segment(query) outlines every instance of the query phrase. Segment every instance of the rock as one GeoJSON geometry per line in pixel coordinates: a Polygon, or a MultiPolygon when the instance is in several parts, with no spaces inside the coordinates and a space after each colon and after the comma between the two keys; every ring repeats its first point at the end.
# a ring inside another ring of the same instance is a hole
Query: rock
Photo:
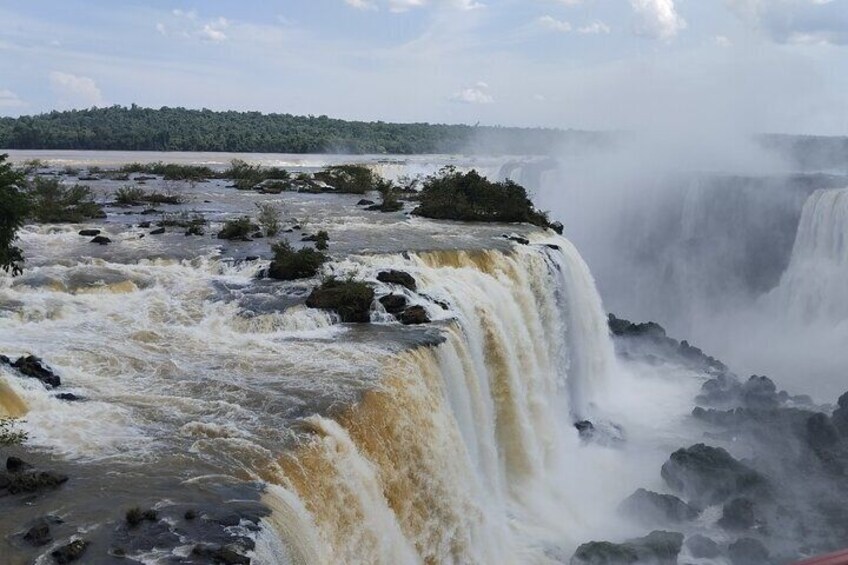
{"type": "Polygon", "coordinates": [[[194,520],[197,516],[197,514],[195,510],[189,510],[186,511],[184,515],[184,519],[189,521],[194,520]]]}
{"type": "Polygon", "coordinates": [[[621,503],[620,510],[632,518],[648,525],[662,525],[672,523],[678,523],[691,520],[697,517],[699,512],[674,495],[661,494],[640,488],[621,503]]]}
{"type": "Polygon", "coordinates": [[[32,466],[17,457],[11,456],[7,458],[6,465],[6,470],[11,473],[17,473],[32,468],[32,466]]]}
{"type": "Polygon", "coordinates": [[[254,239],[260,239],[264,238],[264,234],[260,231],[256,231],[251,237],[254,239]]]}
{"type": "Polygon", "coordinates": [[[57,488],[67,481],[68,477],[61,474],[48,471],[39,471],[29,470],[8,476],[8,484],[6,488],[10,494],[34,493],[44,490],[57,488]]]}
{"type": "Polygon", "coordinates": [[[213,561],[225,565],[250,565],[251,559],[241,554],[232,546],[223,546],[212,544],[198,544],[192,550],[192,555],[213,561]]]}
{"type": "Polygon", "coordinates": [[[127,525],[131,528],[135,528],[145,521],[156,522],[158,518],[158,515],[156,511],[152,509],[143,510],[139,507],[134,507],[126,512],[125,517],[127,525]]]}
{"type": "Polygon", "coordinates": [[[75,401],[79,401],[83,399],[76,394],[70,393],[60,393],[55,395],[55,399],[56,398],[60,400],[72,402],[75,401]]]}
{"type": "Polygon", "coordinates": [[[554,244],[547,243],[549,244],[545,244],[546,247],[553,250],[558,251],[562,250],[560,249],[562,248],[558,245],[554,244]]]}
{"type": "Polygon", "coordinates": [[[557,221],[550,223],[548,227],[557,233],[557,234],[562,235],[563,231],[564,231],[564,227],[562,223],[558,221],[557,221]]]}
{"type": "Polygon", "coordinates": [[[358,207],[359,206],[370,206],[375,204],[375,202],[371,200],[366,199],[362,199],[357,202],[358,207]]]}
{"type": "Polygon", "coordinates": [[[814,448],[820,449],[833,447],[840,441],[840,434],[837,428],[826,414],[820,413],[816,413],[808,418],[806,422],[806,439],[808,444],[814,448]]]}
{"type": "Polygon", "coordinates": [[[672,454],[667,462],[662,466],[661,475],[669,486],[682,494],[697,506],[705,506],[722,503],[730,497],[737,495],[763,495],[768,488],[766,480],[761,474],[733,458],[726,450],[697,443],[689,448],[679,449],[672,454]]]}
{"type": "Polygon", "coordinates": [[[758,540],[751,538],[741,538],[728,546],[728,554],[730,561],[733,565],[765,565],[769,564],[769,553],[765,546],[758,540]]]}
{"type": "Polygon", "coordinates": [[[138,227],[141,228],[146,229],[151,227],[152,223],[149,221],[143,221],[138,224],[138,227]]]}
{"type": "Polygon", "coordinates": [[[837,409],[832,413],[832,422],[837,429],[838,429],[842,436],[848,438],[848,391],[839,397],[837,409]]]}
{"type": "Polygon", "coordinates": [[[90,542],[81,539],[77,539],[66,545],[60,547],[52,552],[51,555],[57,563],[61,565],[73,562],[79,560],[83,555],[90,544],[90,542]]]}
{"type": "Polygon", "coordinates": [[[741,393],[741,385],[736,379],[726,374],[722,374],[707,381],[702,385],[700,394],[696,398],[696,402],[703,405],[712,406],[728,406],[736,403],[741,393]]]}
{"type": "Polygon", "coordinates": [[[768,377],[753,375],[742,386],[741,394],[743,403],[750,408],[765,409],[777,407],[779,403],[775,384],[768,377]]]}
{"type": "Polygon", "coordinates": [[[504,234],[504,238],[522,245],[529,245],[530,241],[526,238],[515,234],[504,234]]]}
{"type": "Polygon", "coordinates": [[[49,523],[43,518],[39,518],[27,531],[22,538],[32,546],[39,547],[45,545],[52,540],[49,523]]]}
{"type": "Polygon", "coordinates": [[[397,314],[403,311],[406,307],[407,303],[407,299],[405,296],[398,294],[389,294],[379,298],[380,303],[381,303],[386,311],[391,314],[397,314]]]}
{"type": "Polygon", "coordinates": [[[751,529],[755,524],[754,504],[751,500],[744,498],[736,498],[724,505],[722,516],[718,521],[718,525],[726,530],[733,531],[741,531],[751,529]]]}
{"type": "Polygon", "coordinates": [[[398,320],[404,325],[415,325],[429,323],[430,321],[429,317],[423,306],[416,305],[407,308],[397,316],[398,320]]]}
{"type": "Polygon", "coordinates": [[[650,322],[635,324],[627,320],[618,318],[613,314],[608,314],[608,324],[611,332],[617,336],[656,336],[665,337],[666,333],[663,327],[656,323],[650,322]]]}
{"type": "Polygon", "coordinates": [[[185,236],[202,236],[206,234],[202,226],[198,225],[190,225],[185,232],[185,236]]]}
{"type": "Polygon", "coordinates": [[[636,563],[648,563],[658,565],[676,565],[678,556],[682,547],[683,535],[675,532],[653,531],[648,535],[641,538],[632,539],[620,544],[593,541],[580,546],[570,561],[571,565],[624,565],[636,563]]]}
{"type": "Polygon", "coordinates": [[[338,314],[342,322],[355,323],[370,323],[370,310],[374,297],[374,292],[370,285],[357,281],[351,281],[329,280],[324,282],[320,287],[313,289],[306,301],[306,307],[333,310],[338,314]]]}
{"type": "Polygon", "coordinates": [[[247,262],[253,262],[258,260],[261,258],[258,256],[253,255],[249,255],[245,257],[244,261],[247,262]]]}
{"type": "Polygon", "coordinates": [[[30,355],[18,358],[12,365],[15,368],[22,374],[28,377],[35,378],[39,380],[46,386],[54,388],[60,386],[61,382],[60,377],[53,372],[48,366],[44,365],[41,359],[34,356],[30,355]]]}
{"type": "Polygon", "coordinates": [[[84,229],[77,232],[81,236],[85,236],[90,237],[99,235],[102,231],[98,229],[84,229]]]}
{"type": "Polygon", "coordinates": [[[389,284],[396,284],[404,287],[414,292],[417,287],[416,282],[413,276],[406,272],[397,270],[389,270],[378,273],[377,278],[378,281],[389,284]]]}
{"type": "Polygon", "coordinates": [[[314,242],[318,241],[318,236],[314,234],[310,234],[305,236],[301,238],[301,242],[314,242]]]}
{"type": "Polygon", "coordinates": [[[160,235],[165,233],[166,231],[164,227],[159,227],[161,228],[157,228],[150,231],[150,235],[160,235]]]}
{"type": "Polygon", "coordinates": [[[594,434],[595,428],[592,422],[588,420],[575,422],[574,426],[577,430],[580,437],[584,439],[591,439],[594,434]]]}
{"type": "Polygon", "coordinates": [[[692,557],[700,559],[711,559],[717,557],[720,553],[720,547],[714,540],[702,535],[696,534],[686,539],[685,545],[692,557]]]}
{"type": "Polygon", "coordinates": [[[144,215],[150,215],[159,214],[163,213],[159,210],[154,208],[149,208],[144,210],[139,214],[144,215]]]}
{"type": "Polygon", "coordinates": [[[98,235],[93,238],[90,242],[92,243],[96,243],[102,245],[107,245],[113,241],[109,238],[104,236],[98,235]]]}

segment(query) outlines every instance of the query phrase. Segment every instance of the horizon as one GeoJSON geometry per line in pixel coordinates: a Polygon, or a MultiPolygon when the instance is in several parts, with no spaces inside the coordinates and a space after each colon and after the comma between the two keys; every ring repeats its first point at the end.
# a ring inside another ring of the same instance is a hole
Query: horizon
{"type": "Polygon", "coordinates": [[[693,130],[718,128],[735,132],[842,136],[848,134],[848,60],[843,56],[848,39],[848,14],[839,1],[784,0],[768,4],[751,0],[688,2],[677,0],[635,0],[615,2],[544,0],[522,3],[509,0],[337,0],[203,5],[159,1],[114,3],[72,1],[0,7],[0,17],[6,24],[0,33],[0,115],[10,117],[136,102],[146,108],[177,107],[321,116],[365,122],[463,124],[593,131],[639,130],[689,122],[693,130]]]}

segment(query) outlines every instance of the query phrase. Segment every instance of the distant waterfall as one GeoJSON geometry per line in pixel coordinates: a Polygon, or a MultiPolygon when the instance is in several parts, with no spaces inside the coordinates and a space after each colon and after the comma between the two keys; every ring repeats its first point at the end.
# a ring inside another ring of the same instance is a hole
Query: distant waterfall
{"type": "MultiPolygon", "coordinates": [[[[401,267],[415,274],[422,294],[450,307],[455,318],[445,327],[446,342],[397,354],[385,363],[379,385],[365,393],[357,404],[334,415],[308,417],[303,425],[311,432],[299,447],[283,455],[266,477],[273,484],[266,496],[277,517],[273,522],[289,559],[297,563],[556,563],[557,548],[576,541],[573,489],[562,485],[561,472],[576,455],[578,440],[572,421],[595,410],[610,376],[613,352],[601,303],[586,264],[568,241],[557,237],[507,253],[496,251],[441,251],[402,257],[362,258],[368,268],[401,267]]],[[[258,553],[257,562],[275,562],[275,555],[258,553]]]]}
{"type": "Polygon", "coordinates": [[[804,206],[789,265],[781,280],[779,287],[773,292],[774,306],[780,308],[794,319],[807,323],[823,322],[834,323],[848,319],[848,188],[831,190],[817,190],[809,197],[804,206]]]}

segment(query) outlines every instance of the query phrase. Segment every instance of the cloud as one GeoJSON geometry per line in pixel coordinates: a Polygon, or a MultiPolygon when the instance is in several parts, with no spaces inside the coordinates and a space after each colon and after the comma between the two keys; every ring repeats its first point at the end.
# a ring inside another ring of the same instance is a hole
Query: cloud
{"type": "Polygon", "coordinates": [[[718,35],[714,37],[714,42],[716,46],[723,47],[728,47],[732,46],[732,41],[727,37],[722,35],[718,35]]]}
{"type": "Polygon", "coordinates": [[[12,108],[25,106],[26,104],[23,100],[19,98],[17,94],[7,89],[0,89],[0,108],[12,108]]]}
{"type": "Polygon", "coordinates": [[[538,24],[549,30],[562,33],[566,33],[571,31],[572,27],[569,22],[557,19],[549,15],[545,15],[537,19],[538,24]]]}
{"type": "Polygon", "coordinates": [[[187,11],[176,9],[171,12],[173,21],[167,26],[162,22],[156,23],[156,31],[163,35],[168,35],[169,28],[176,31],[176,35],[186,38],[195,38],[205,42],[211,42],[215,43],[226,41],[228,37],[224,30],[230,27],[230,23],[224,16],[203,22],[196,11],[187,11]]]}
{"type": "Polygon", "coordinates": [[[376,5],[372,2],[368,0],[344,0],[346,4],[356,9],[363,10],[372,10],[376,9],[376,5]]]}
{"type": "Polygon", "coordinates": [[[725,4],[740,18],[776,43],[793,44],[827,44],[844,45],[848,44],[848,11],[843,0],[745,0],[725,0],[725,4]]]}
{"type": "Polygon", "coordinates": [[[451,101],[468,104],[489,104],[494,103],[494,99],[488,92],[489,87],[487,83],[483,82],[477,82],[474,86],[465,88],[454,94],[451,98],[451,101]]]}
{"type": "Polygon", "coordinates": [[[601,21],[596,21],[584,26],[577,29],[578,33],[583,34],[609,34],[611,31],[610,27],[605,23],[601,21]]]}
{"type": "Polygon", "coordinates": [[[218,42],[225,41],[227,37],[223,30],[229,26],[228,22],[225,18],[221,17],[218,19],[203,25],[202,29],[198,32],[198,36],[202,39],[206,41],[218,42]]]}
{"type": "Polygon", "coordinates": [[[436,0],[432,1],[428,0],[344,0],[345,4],[359,10],[379,10],[381,6],[391,12],[398,13],[405,12],[415,8],[419,8],[431,5],[435,6],[439,5],[463,11],[473,10],[485,7],[484,4],[475,0],[436,0]]]}
{"type": "Polygon", "coordinates": [[[156,31],[162,35],[167,35],[167,33],[166,26],[161,22],[157,22],[155,27],[156,31]]]}
{"type": "Polygon", "coordinates": [[[76,108],[106,105],[104,99],[99,88],[93,79],[64,72],[52,71],[49,75],[52,90],[57,97],[59,106],[76,108]]]}
{"type": "Polygon", "coordinates": [[[687,27],[686,21],[678,14],[673,0],[630,0],[630,4],[638,20],[636,30],[639,35],[667,41],[673,38],[681,31],[687,27]]]}

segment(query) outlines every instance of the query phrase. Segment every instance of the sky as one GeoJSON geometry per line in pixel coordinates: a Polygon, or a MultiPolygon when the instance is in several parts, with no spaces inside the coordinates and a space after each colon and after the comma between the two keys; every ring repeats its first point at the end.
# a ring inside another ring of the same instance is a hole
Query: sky
{"type": "Polygon", "coordinates": [[[614,130],[653,127],[730,127],[750,131],[848,135],[848,0],[208,0],[196,2],[148,0],[0,0],[0,116],[17,116],[64,109],[111,105],[172,106],[320,115],[351,119],[614,130]]]}

